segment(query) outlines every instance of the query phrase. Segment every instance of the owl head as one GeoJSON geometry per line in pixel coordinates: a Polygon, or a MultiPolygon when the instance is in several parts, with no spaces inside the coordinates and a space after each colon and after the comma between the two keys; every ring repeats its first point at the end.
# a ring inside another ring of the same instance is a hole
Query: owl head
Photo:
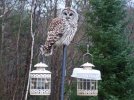
{"type": "Polygon", "coordinates": [[[62,18],[63,18],[68,21],[72,22],[76,22],[77,24],[78,18],[78,13],[76,12],[77,11],[69,7],[66,7],[66,8],[62,10],[59,17],[62,18]]]}

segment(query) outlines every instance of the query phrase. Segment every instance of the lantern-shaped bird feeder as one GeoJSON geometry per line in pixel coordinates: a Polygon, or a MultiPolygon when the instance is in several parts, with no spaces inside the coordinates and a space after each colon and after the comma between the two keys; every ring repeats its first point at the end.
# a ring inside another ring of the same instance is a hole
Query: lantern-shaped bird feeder
{"type": "Polygon", "coordinates": [[[90,63],[86,62],[88,63],[84,63],[83,65],[80,65],[84,68],[74,68],[72,76],[73,77],[77,78],[77,95],[84,96],[97,96],[98,92],[98,80],[101,80],[101,75],[99,70],[95,70],[91,68],[95,66],[94,65],[90,63]]]}
{"type": "Polygon", "coordinates": [[[51,72],[45,69],[47,67],[49,67],[44,63],[41,62],[37,64],[33,67],[36,67],[36,70],[34,70],[31,72],[30,73],[30,95],[50,95],[51,89],[51,72]]]}
{"type": "MultiPolygon", "coordinates": [[[[101,80],[101,74],[99,70],[92,69],[92,67],[96,67],[91,63],[88,62],[83,64],[80,66],[84,68],[74,68],[73,73],[71,76],[72,77],[77,78],[77,95],[82,96],[97,96],[98,94],[98,80],[101,80]]],[[[88,48],[87,51],[87,53],[83,55],[83,62],[84,60],[84,56],[89,55],[92,57],[92,55],[88,52],[88,48]]]]}

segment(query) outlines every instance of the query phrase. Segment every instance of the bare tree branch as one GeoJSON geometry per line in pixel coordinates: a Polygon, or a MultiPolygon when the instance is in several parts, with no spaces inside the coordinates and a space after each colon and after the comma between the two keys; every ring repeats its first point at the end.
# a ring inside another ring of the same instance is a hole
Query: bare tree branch
{"type": "Polygon", "coordinates": [[[28,93],[30,81],[29,78],[30,80],[30,74],[32,66],[33,54],[34,40],[35,33],[34,35],[33,30],[33,17],[34,3],[35,3],[34,0],[32,0],[31,11],[31,26],[30,31],[32,39],[31,52],[30,64],[29,69],[28,80],[26,92],[25,96],[25,100],[27,100],[28,93]]]}

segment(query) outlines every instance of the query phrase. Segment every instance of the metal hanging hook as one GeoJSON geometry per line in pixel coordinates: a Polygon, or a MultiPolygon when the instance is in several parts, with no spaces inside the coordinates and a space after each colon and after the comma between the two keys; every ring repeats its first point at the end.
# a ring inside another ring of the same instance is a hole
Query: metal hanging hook
{"type": "Polygon", "coordinates": [[[43,54],[42,54],[40,50],[38,57],[38,62],[41,62],[45,63],[45,58],[43,54]]]}
{"type": "Polygon", "coordinates": [[[93,64],[93,58],[92,54],[89,53],[89,44],[87,44],[87,51],[83,56],[83,64],[85,61],[85,56],[89,55],[91,57],[91,61],[93,64]]]}
{"type": "Polygon", "coordinates": [[[87,44],[87,53],[89,53],[89,44],[87,44]]]}

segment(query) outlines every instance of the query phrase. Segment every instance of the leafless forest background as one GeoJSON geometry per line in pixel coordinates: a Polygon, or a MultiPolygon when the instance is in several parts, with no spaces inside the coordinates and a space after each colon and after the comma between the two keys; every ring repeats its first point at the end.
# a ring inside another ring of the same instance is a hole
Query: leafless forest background
{"type": "MultiPolygon", "coordinates": [[[[33,65],[39,62],[39,49],[40,45],[44,44],[44,42],[46,38],[47,29],[51,20],[55,17],[57,16],[60,6],[59,7],[60,2],[63,2],[63,0],[33,0],[33,3],[31,2],[32,0],[0,0],[0,100],[24,100],[28,78],[28,74],[29,70],[31,53],[31,48],[32,40],[30,28],[31,28],[31,21],[30,17],[31,11],[31,6],[33,6],[33,33],[35,34],[34,39],[35,37],[34,44],[33,53],[32,66],[32,70],[34,70],[33,65]]],[[[69,2],[73,2],[73,6],[77,11],[79,14],[79,23],[78,30],[74,39],[72,42],[68,47],[67,52],[67,67],[66,86],[70,87],[73,82],[70,76],[72,73],[72,69],[75,67],[79,67],[81,64],[81,58],[84,53],[80,50],[79,46],[81,45],[85,45],[85,49],[88,41],[88,40],[87,36],[86,36],[84,15],[86,10],[90,8],[89,5],[89,0],[66,0],[66,4],[69,2]]],[[[51,97],[47,97],[47,100],[59,100],[60,87],[61,61],[62,52],[61,47],[55,49],[54,54],[53,56],[46,58],[46,62],[49,66],[49,70],[51,70],[52,74],[52,92],[51,97]]],[[[128,6],[127,9],[127,19],[133,19],[129,23],[126,29],[127,33],[129,33],[128,37],[132,42],[134,38],[134,10],[133,6],[128,6]]],[[[28,96],[29,100],[36,100],[34,96],[32,97],[28,96]]],[[[68,90],[65,94],[66,99],[68,95],[68,90]]]]}

